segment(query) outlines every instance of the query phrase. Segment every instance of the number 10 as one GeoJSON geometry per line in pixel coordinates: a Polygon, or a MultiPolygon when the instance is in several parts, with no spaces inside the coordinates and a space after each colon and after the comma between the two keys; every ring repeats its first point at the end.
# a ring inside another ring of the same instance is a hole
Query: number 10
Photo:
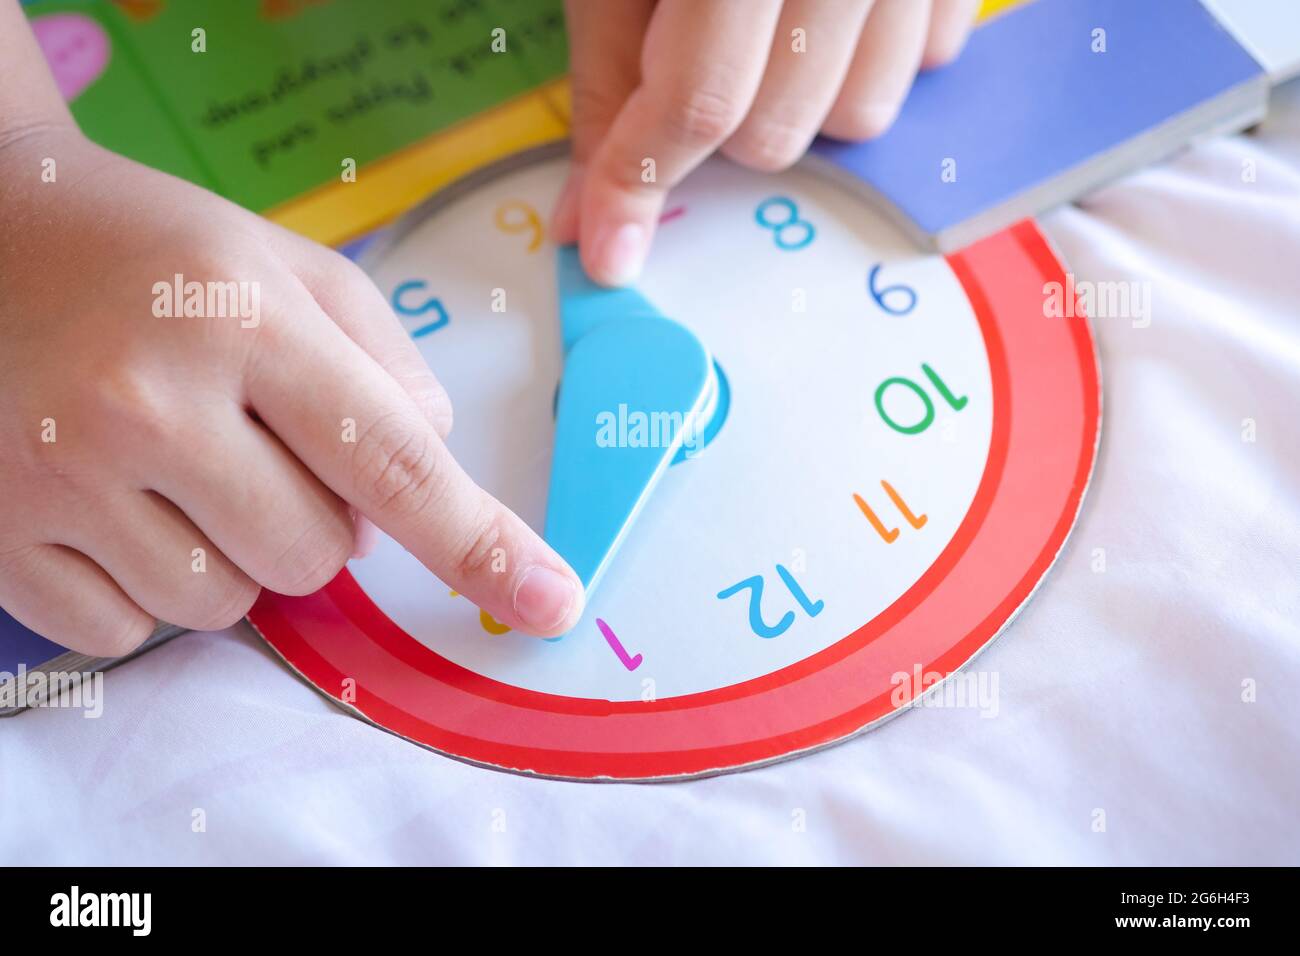
{"type": "MultiPolygon", "coordinates": [[[[923,387],[910,379],[902,377],[891,377],[880,384],[876,390],[874,398],[876,408],[883,421],[897,432],[910,435],[923,432],[933,423],[935,415],[934,405],[926,391],[923,387]],[[891,386],[902,386],[908,388],[921,399],[925,410],[924,415],[914,424],[904,425],[897,422],[886,412],[883,402],[885,394],[891,386]]],[[[931,367],[923,363],[921,367],[926,377],[945,402],[956,411],[961,411],[969,401],[966,396],[956,397],[931,367]]]]}

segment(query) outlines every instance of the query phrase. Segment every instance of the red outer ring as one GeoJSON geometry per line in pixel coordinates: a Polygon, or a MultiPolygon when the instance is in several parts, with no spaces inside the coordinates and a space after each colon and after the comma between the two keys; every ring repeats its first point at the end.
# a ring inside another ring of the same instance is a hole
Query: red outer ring
{"type": "Polygon", "coordinates": [[[467,670],[425,647],[387,618],[344,570],[320,592],[296,599],[265,591],[248,617],[269,644],[322,693],[342,703],[346,677],[355,681],[354,711],[385,729],[452,756],[504,769],[573,778],[653,779],[716,772],[766,762],[843,739],[907,705],[892,700],[896,672],[955,672],[994,638],[1029,597],[1059,553],[1073,524],[1095,461],[1099,424],[1099,386],[1093,342],[1086,320],[1043,317],[1044,283],[1065,282],[1064,271],[1033,222],[1025,221],[948,257],[980,323],[991,370],[994,410],[989,456],[977,494],[957,533],[927,572],[886,610],[835,644],[808,658],[766,676],[711,691],[649,702],[619,702],[556,696],[508,685],[467,670]]]}

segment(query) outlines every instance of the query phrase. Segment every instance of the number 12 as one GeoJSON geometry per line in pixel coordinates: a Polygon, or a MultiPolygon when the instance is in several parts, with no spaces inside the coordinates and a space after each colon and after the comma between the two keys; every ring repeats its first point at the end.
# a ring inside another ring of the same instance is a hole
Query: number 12
{"type": "MultiPolygon", "coordinates": [[[[757,636],[768,639],[782,635],[793,623],[796,616],[793,610],[788,610],[775,625],[766,625],[761,612],[761,604],[764,586],[763,576],[756,575],[730,586],[717,594],[717,599],[724,600],[745,590],[751,591],[748,613],[750,627],[757,636]]],[[[824,600],[810,601],[803,589],[784,566],[777,564],[776,569],[782,581],[809,617],[816,617],[824,608],[824,600]]]]}

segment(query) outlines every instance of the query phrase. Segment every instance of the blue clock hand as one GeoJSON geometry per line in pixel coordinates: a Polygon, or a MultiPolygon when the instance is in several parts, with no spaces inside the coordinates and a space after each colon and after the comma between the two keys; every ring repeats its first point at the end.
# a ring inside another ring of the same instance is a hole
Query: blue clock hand
{"type": "Polygon", "coordinates": [[[561,326],[565,358],[556,418],[556,434],[544,537],[573,567],[590,593],[640,510],[690,430],[701,429],[714,386],[711,356],[691,331],[664,316],[634,289],[604,289],[585,278],[574,247],[559,249],[557,264],[561,326]],[[625,424],[639,413],[647,427],[623,433],[625,424]]]}

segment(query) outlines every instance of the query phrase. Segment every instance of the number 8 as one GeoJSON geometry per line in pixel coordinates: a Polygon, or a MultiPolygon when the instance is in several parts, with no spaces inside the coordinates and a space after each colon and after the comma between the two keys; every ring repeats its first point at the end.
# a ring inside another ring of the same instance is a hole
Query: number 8
{"type": "Polygon", "coordinates": [[[786,251],[793,251],[804,248],[812,242],[815,235],[815,229],[811,223],[798,218],[798,208],[792,200],[780,196],[770,198],[759,204],[754,217],[760,226],[773,232],[775,245],[786,251]],[[784,208],[787,212],[787,218],[779,222],[770,220],[766,215],[766,211],[773,206],[784,208]],[[798,229],[802,226],[803,234],[797,241],[789,241],[783,236],[791,228],[798,229]]]}

